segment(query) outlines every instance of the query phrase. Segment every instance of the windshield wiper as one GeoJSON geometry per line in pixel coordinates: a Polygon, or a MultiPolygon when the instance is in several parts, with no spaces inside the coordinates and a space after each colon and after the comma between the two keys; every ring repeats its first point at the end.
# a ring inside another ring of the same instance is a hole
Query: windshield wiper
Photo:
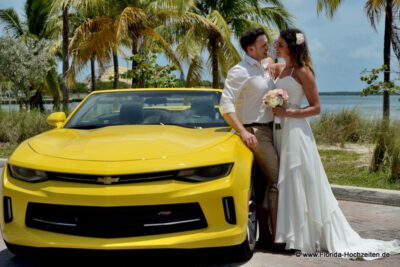
{"type": "MultiPolygon", "coordinates": [[[[158,125],[173,126],[175,126],[187,128],[195,128],[192,126],[190,126],[186,124],[172,123],[158,123],[158,125]]],[[[144,125],[146,125],[145,123],[144,125]]]]}
{"type": "Polygon", "coordinates": [[[78,125],[70,127],[67,128],[72,129],[95,129],[104,127],[109,126],[111,125],[95,124],[89,124],[87,125],[78,125]]]}

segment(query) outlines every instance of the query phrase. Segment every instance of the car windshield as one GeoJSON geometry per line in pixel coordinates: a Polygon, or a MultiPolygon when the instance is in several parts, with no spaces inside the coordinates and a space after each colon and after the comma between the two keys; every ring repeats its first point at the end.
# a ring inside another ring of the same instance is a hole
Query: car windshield
{"type": "Polygon", "coordinates": [[[227,125],[219,111],[219,102],[221,95],[219,91],[156,91],[150,90],[148,91],[127,91],[100,93],[91,95],[80,107],[66,125],[65,128],[85,129],[92,129],[109,126],[120,125],[175,125],[184,127],[199,128],[219,127],[227,125]]]}

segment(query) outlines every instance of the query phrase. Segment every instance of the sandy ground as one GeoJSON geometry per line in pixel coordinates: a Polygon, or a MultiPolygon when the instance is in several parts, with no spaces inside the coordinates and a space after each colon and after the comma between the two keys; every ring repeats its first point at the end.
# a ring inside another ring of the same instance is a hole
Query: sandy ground
{"type": "Polygon", "coordinates": [[[371,161],[373,152],[375,147],[374,144],[358,144],[346,143],[344,147],[332,145],[318,145],[318,149],[323,150],[338,150],[345,151],[354,152],[360,155],[360,157],[358,161],[356,166],[359,167],[365,166],[368,167],[371,161]]]}

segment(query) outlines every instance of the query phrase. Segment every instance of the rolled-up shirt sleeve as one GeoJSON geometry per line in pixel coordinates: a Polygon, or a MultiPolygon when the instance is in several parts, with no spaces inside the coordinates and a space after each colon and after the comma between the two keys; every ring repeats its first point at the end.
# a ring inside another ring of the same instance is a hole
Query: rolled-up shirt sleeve
{"type": "Polygon", "coordinates": [[[249,77],[247,70],[238,65],[236,65],[229,71],[227,77],[225,81],[224,87],[220,102],[220,110],[222,114],[226,114],[230,113],[235,112],[235,104],[238,98],[243,87],[247,81],[249,77]]]}

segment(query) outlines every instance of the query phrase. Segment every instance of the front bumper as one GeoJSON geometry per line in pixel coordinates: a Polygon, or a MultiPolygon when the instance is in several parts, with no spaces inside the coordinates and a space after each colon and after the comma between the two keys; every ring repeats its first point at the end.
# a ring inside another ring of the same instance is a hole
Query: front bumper
{"type": "Polygon", "coordinates": [[[3,173],[0,204],[1,212],[1,228],[4,240],[8,243],[16,245],[45,248],[64,248],[112,250],[129,249],[197,248],[231,246],[241,244],[246,239],[248,192],[250,168],[233,168],[231,174],[227,177],[203,183],[190,183],[171,180],[153,182],[117,185],[98,185],[51,181],[34,184],[20,181],[10,177],[7,166],[5,166],[3,173]],[[159,205],[197,203],[200,207],[207,224],[206,228],[169,233],[113,238],[80,236],[41,230],[26,226],[26,214],[29,203],[35,203],[89,207],[130,207],[159,205]],[[224,197],[233,197],[236,220],[235,224],[229,223],[225,217],[223,202],[224,197]],[[5,224],[4,211],[4,197],[10,198],[12,206],[12,221],[5,224]]]}

